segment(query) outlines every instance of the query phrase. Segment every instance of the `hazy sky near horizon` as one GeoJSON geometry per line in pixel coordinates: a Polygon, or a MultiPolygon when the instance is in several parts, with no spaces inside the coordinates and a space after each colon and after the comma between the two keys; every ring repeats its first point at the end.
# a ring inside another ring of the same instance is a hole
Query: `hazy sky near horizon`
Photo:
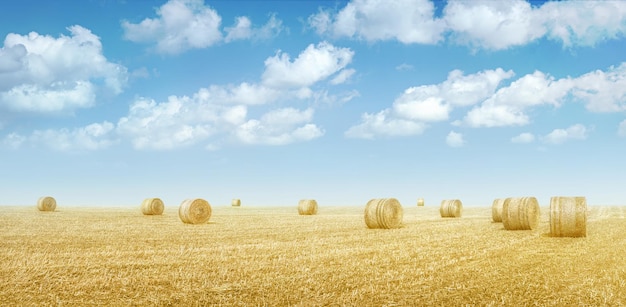
{"type": "Polygon", "coordinates": [[[321,205],[364,205],[370,198],[397,197],[404,206],[415,206],[418,197],[425,198],[427,206],[438,206],[442,199],[458,198],[467,206],[490,206],[495,197],[536,196],[541,205],[548,205],[550,196],[586,196],[590,205],[617,205],[626,203],[626,1],[441,1],[417,0],[289,1],[208,1],[197,0],[141,1],[108,0],[58,1],[9,0],[0,2],[0,189],[0,205],[33,205],[40,196],[54,196],[59,206],[138,206],[145,197],[160,197],[168,207],[188,198],[203,197],[213,205],[229,205],[232,198],[241,198],[242,206],[297,205],[298,199],[313,198],[321,205]]]}

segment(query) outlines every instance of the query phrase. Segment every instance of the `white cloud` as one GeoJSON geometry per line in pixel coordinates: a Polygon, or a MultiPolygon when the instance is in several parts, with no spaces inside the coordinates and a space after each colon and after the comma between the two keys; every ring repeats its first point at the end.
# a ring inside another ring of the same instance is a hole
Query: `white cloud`
{"type": "Polygon", "coordinates": [[[579,124],[575,124],[565,129],[556,129],[542,138],[543,142],[551,144],[560,144],[565,142],[568,140],[583,140],[587,138],[588,133],[587,128],[583,125],[579,124]]]}
{"type": "Polygon", "coordinates": [[[115,144],[119,141],[114,133],[114,125],[106,121],[101,123],[94,123],[83,127],[70,130],[65,128],[59,129],[36,130],[29,136],[24,136],[14,133],[10,134],[3,140],[3,144],[11,148],[16,149],[26,144],[36,147],[41,146],[54,150],[67,152],[90,151],[107,148],[115,144]]]}
{"type": "Polygon", "coordinates": [[[464,139],[462,134],[452,131],[447,135],[446,140],[446,144],[451,147],[461,147],[466,143],[464,139]]]}
{"type": "Polygon", "coordinates": [[[579,99],[585,103],[587,109],[594,112],[617,112],[626,110],[626,62],[616,67],[612,66],[606,72],[598,70],[585,74],[575,79],[572,92],[573,96],[579,99]]]}
{"type": "Polygon", "coordinates": [[[518,135],[512,138],[511,137],[511,142],[514,143],[531,143],[535,140],[535,136],[533,134],[529,133],[522,133],[518,135]]]}
{"type": "Polygon", "coordinates": [[[538,7],[533,7],[529,1],[519,0],[503,0],[499,1],[483,0],[470,1],[460,0],[453,0],[446,2],[441,19],[434,18],[434,6],[431,0],[396,0],[392,1],[372,0],[354,0],[349,2],[336,13],[327,9],[322,9],[308,18],[308,23],[318,34],[368,40],[366,41],[395,40],[403,43],[436,44],[446,38],[450,41],[476,49],[499,50],[525,45],[541,38],[547,38],[561,42],[564,47],[579,46],[592,46],[600,42],[621,37],[626,34],[626,4],[622,1],[549,1],[538,7]]]}
{"type": "Polygon", "coordinates": [[[390,117],[390,110],[386,109],[375,114],[364,113],[361,117],[361,123],[351,127],[345,132],[345,136],[351,138],[356,138],[373,139],[377,136],[381,135],[386,136],[408,136],[422,134],[426,127],[427,126],[423,123],[405,119],[390,117]]]}
{"type": "Polygon", "coordinates": [[[554,2],[550,1],[545,3],[536,13],[543,21],[549,31],[548,36],[549,38],[562,41],[564,46],[580,45],[583,46],[592,46],[599,42],[615,38],[626,35],[626,3],[623,1],[562,1],[554,2]]]}
{"type": "Polygon", "coordinates": [[[336,14],[323,10],[316,14],[312,15],[308,18],[309,25],[315,29],[318,34],[326,34],[336,37],[346,37],[362,39],[369,41],[387,40],[394,39],[406,44],[413,43],[424,43],[433,44],[442,40],[442,34],[445,28],[444,21],[434,18],[434,6],[432,2],[427,0],[355,0],[350,2],[336,14]]]}
{"type": "Polygon", "coordinates": [[[472,127],[488,127],[526,125],[531,121],[527,114],[527,110],[544,105],[548,105],[558,108],[568,97],[573,97],[584,103],[587,109],[593,112],[618,112],[626,110],[626,62],[616,67],[611,67],[606,71],[597,70],[574,78],[568,77],[558,79],[539,71],[524,76],[514,81],[508,86],[499,89],[492,95],[483,101],[481,105],[475,107],[469,111],[463,120],[464,123],[472,127]]]}
{"type": "Polygon", "coordinates": [[[153,149],[162,150],[193,145],[205,140],[221,131],[232,129],[244,121],[247,113],[247,108],[242,105],[221,105],[210,102],[204,90],[200,91],[191,97],[184,96],[180,97],[170,96],[166,102],[157,103],[153,100],[139,99],[131,105],[128,115],[119,119],[117,129],[119,134],[130,139],[135,149],[153,149]]]}
{"type": "Polygon", "coordinates": [[[329,82],[334,85],[345,83],[356,71],[353,69],[343,69],[329,82]]]}
{"type": "Polygon", "coordinates": [[[625,120],[621,122],[620,123],[618,126],[618,136],[622,137],[626,137],[626,120],[625,120]]]}
{"type": "Polygon", "coordinates": [[[203,0],[171,0],[157,9],[158,18],[146,18],[138,24],[134,24],[127,21],[122,21],[122,26],[125,38],[134,42],[141,42],[156,43],[156,49],[159,53],[170,54],[176,54],[189,49],[198,48],[205,48],[215,44],[222,40],[222,34],[219,28],[221,23],[221,18],[215,10],[205,5],[203,0]]]}
{"type": "Polygon", "coordinates": [[[322,42],[315,45],[311,44],[303,51],[298,56],[292,63],[289,55],[279,51],[275,56],[266,59],[265,64],[265,70],[262,76],[262,84],[270,87],[279,88],[292,88],[307,87],[334,74],[343,69],[351,62],[354,52],[348,48],[338,48],[326,42],[322,42]]]}
{"type": "Polygon", "coordinates": [[[0,107],[8,110],[34,112],[61,112],[93,106],[99,89],[105,89],[115,94],[121,93],[128,80],[127,68],[110,62],[103,55],[100,39],[89,30],[77,25],[67,28],[72,33],[70,37],[62,35],[57,38],[32,32],[27,35],[8,34],[0,51],[0,107]]]}
{"type": "Polygon", "coordinates": [[[502,80],[512,77],[513,71],[505,71],[498,67],[496,70],[485,70],[475,74],[465,75],[460,70],[454,70],[450,72],[446,81],[436,85],[426,85],[408,88],[393,104],[393,111],[399,116],[415,120],[426,121],[438,121],[447,120],[452,109],[456,106],[466,106],[475,104],[492,95],[502,80]]]}
{"type": "Polygon", "coordinates": [[[310,123],[313,116],[313,110],[309,109],[302,111],[292,108],[284,108],[271,111],[265,114],[259,119],[251,119],[242,124],[235,130],[234,134],[240,142],[248,144],[282,145],[302,141],[308,141],[322,136],[325,132],[315,125],[310,123]]]}
{"type": "Polygon", "coordinates": [[[542,105],[551,105],[558,108],[574,86],[575,82],[569,78],[565,78],[557,80],[539,71],[536,71],[532,74],[528,74],[516,80],[506,87],[501,88],[479,106],[472,109],[468,113],[464,119],[465,123],[472,127],[490,127],[505,126],[524,125],[529,123],[529,116],[525,114],[525,110],[532,107],[542,105]]]}
{"type": "Polygon", "coordinates": [[[498,50],[518,45],[523,45],[544,35],[546,31],[539,18],[533,12],[529,2],[518,0],[510,0],[490,1],[449,1],[444,10],[444,18],[449,30],[452,31],[451,39],[459,44],[468,45],[475,48],[494,49],[498,50]]]}
{"type": "Polygon", "coordinates": [[[218,12],[205,4],[203,0],[170,0],[156,10],[157,18],[147,18],[136,24],[130,22],[126,20],[122,21],[121,25],[124,31],[125,39],[140,43],[154,43],[156,52],[163,54],[178,54],[190,49],[198,49],[210,47],[223,41],[228,42],[246,39],[268,39],[277,35],[283,30],[282,21],[277,19],[273,13],[266,24],[257,28],[253,27],[251,20],[245,16],[240,16],[235,19],[235,24],[231,27],[225,27],[226,37],[220,30],[222,19],[218,12]]]}
{"type": "Polygon", "coordinates": [[[492,95],[502,80],[512,77],[514,72],[498,68],[494,70],[485,70],[474,74],[464,75],[462,71],[456,70],[451,71],[444,82],[432,85],[423,85],[406,89],[393,103],[391,108],[382,111],[376,114],[364,114],[361,119],[361,124],[351,127],[347,136],[355,136],[367,138],[373,138],[376,134],[392,136],[414,135],[422,133],[426,126],[425,123],[448,120],[450,114],[455,107],[461,107],[474,104],[492,95]],[[407,129],[401,132],[400,129],[407,129]]]}
{"type": "Polygon", "coordinates": [[[232,27],[225,27],[226,36],[224,40],[227,42],[246,39],[268,39],[276,36],[283,30],[282,21],[276,18],[275,14],[272,14],[266,24],[259,28],[253,28],[251,20],[245,16],[240,16],[236,18],[235,25],[232,27]]]}

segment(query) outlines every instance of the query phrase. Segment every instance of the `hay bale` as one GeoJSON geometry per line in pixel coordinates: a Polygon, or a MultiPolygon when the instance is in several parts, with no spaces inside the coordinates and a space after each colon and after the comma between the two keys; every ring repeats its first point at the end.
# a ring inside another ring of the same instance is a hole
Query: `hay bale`
{"type": "Polygon", "coordinates": [[[586,237],[587,204],[585,197],[551,197],[550,206],[550,232],[551,236],[560,237],[586,237]]]}
{"type": "Polygon", "coordinates": [[[144,215],[162,215],[162,214],[164,210],[164,205],[163,201],[159,198],[145,198],[141,205],[141,210],[144,215]]]}
{"type": "Polygon", "coordinates": [[[318,205],[316,201],[317,200],[306,199],[304,199],[299,201],[298,206],[298,211],[299,215],[316,215],[318,210],[318,205]]]}
{"type": "Polygon", "coordinates": [[[56,201],[53,197],[47,196],[43,196],[45,197],[40,197],[37,202],[37,207],[39,211],[55,211],[56,207],[56,201]]]}
{"type": "Polygon", "coordinates": [[[502,220],[505,229],[510,230],[533,230],[537,228],[539,222],[540,212],[539,205],[535,197],[520,197],[516,198],[506,198],[503,205],[502,220]]]}
{"type": "Polygon", "coordinates": [[[455,199],[453,200],[443,200],[441,203],[440,210],[440,214],[442,218],[451,217],[455,218],[457,217],[461,217],[462,211],[462,203],[459,199],[455,199]]]}
{"type": "Polygon", "coordinates": [[[180,220],[184,223],[191,224],[199,224],[206,223],[210,219],[212,211],[210,204],[204,199],[197,198],[195,199],[190,199],[184,200],[181,204],[179,208],[179,216],[180,220]]]}
{"type": "Polygon", "coordinates": [[[502,222],[502,215],[503,207],[505,199],[504,198],[494,199],[492,206],[492,216],[493,222],[502,222]]]}
{"type": "Polygon", "coordinates": [[[417,206],[424,206],[424,200],[423,198],[419,198],[417,202],[417,206]]]}
{"type": "Polygon", "coordinates": [[[379,199],[372,199],[366,204],[365,213],[365,222],[368,228],[373,229],[389,229],[402,227],[403,215],[403,208],[397,199],[393,198],[381,198],[379,199]]]}
{"type": "Polygon", "coordinates": [[[241,206],[241,202],[240,199],[233,199],[231,203],[231,206],[235,207],[239,207],[241,206]]]}

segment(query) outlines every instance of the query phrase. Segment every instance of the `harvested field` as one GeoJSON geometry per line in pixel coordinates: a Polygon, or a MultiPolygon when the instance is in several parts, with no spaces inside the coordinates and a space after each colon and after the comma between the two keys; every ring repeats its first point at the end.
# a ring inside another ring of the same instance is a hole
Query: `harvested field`
{"type": "Polygon", "coordinates": [[[550,236],[549,209],[541,207],[541,219],[537,230],[506,231],[501,223],[492,223],[492,207],[464,207],[462,218],[441,219],[438,207],[405,206],[403,228],[381,231],[367,228],[363,221],[363,206],[341,207],[320,207],[316,216],[301,216],[291,207],[262,208],[244,207],[234,210],[229,206],[214,206],[210,222],[195,225],[180,223],[176,206],[167,206],[163,215],[145,216],[135,208],[80,208],[64,207],[51,213],[42,213],[31,207],[0,207],[0,302],[8,306],[132,305],[229,306],[367,306],[464,305],[519,306],[626,305],[626,262],[622,260],[626,251],[626,207],[602,207],[590,205],[587,223],[587,238],[555,238],[550,236]]]}

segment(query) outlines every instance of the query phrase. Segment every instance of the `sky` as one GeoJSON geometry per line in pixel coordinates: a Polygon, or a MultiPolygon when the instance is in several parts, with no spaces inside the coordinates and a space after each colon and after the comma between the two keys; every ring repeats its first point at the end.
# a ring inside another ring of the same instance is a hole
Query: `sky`
{"type": "Polygon", "coordinates": [[[6,0],[0,6],[0,205],[34,205],[40,196],[52,196],[62,206],[139,206],[143,198],[160,197],[167,206],[177,206],[186,198],[204,198],[213,206],[230,205],[231,199],[240,198],[243,206],[297,206],[299,199],[316,199],[319,206],[364,205],[372,198],[396,197],[404,206],[415,206],[418,198],[424,198],[427,206],[438,206],[443,199],[460,199],[464,206],[490,206],[495,198],[533,196],[545,207],[553,196],[586,196],[589,205],[626,205],[626,1],[463,1],[396,0],[308,1],[111,0],[61,1],[6,0]]]}

